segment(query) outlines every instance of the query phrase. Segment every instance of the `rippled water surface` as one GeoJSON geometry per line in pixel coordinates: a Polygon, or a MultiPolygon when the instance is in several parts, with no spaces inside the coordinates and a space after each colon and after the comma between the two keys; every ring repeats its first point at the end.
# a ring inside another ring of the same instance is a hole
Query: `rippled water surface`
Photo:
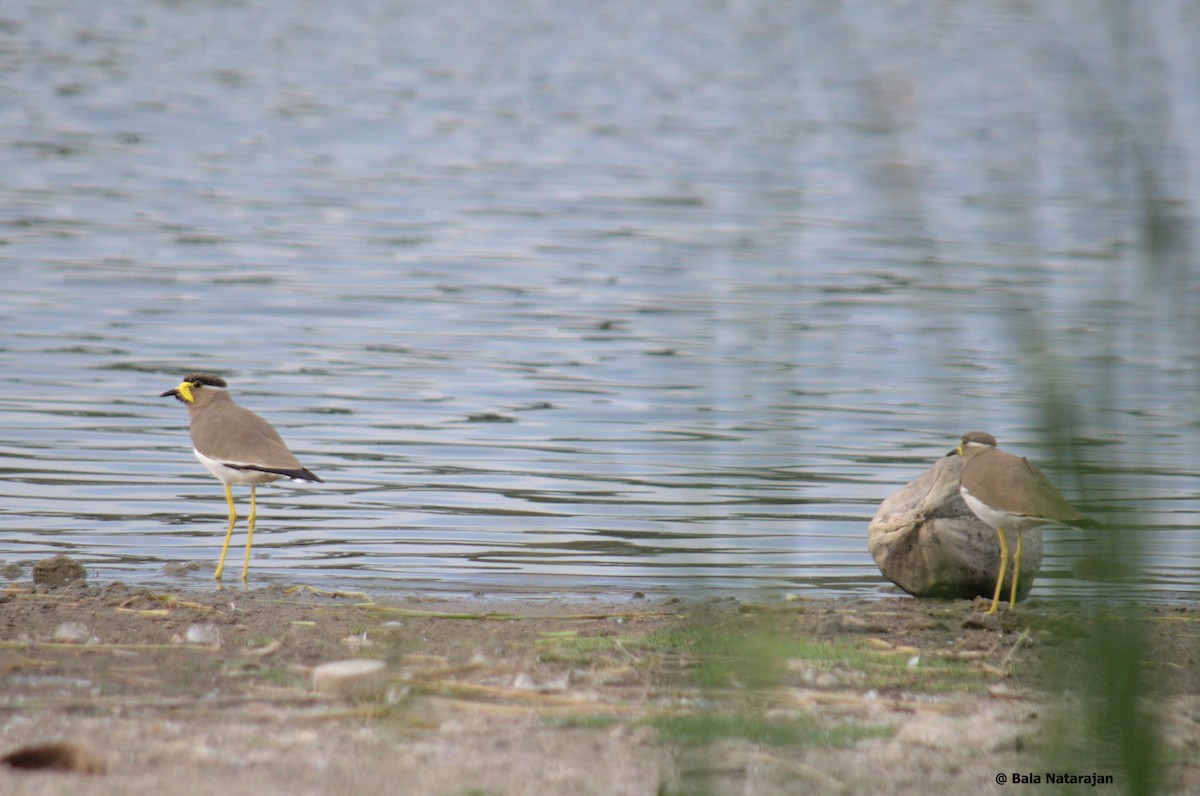
{"type": "MultiPolygon", "coordinates": [[[[98,579],[207,585],[225,523],[222,488],[192,457],[183,406],[157,396],[196,369],[225,375],[238,402],[269,418],[323,483],[260,488],[253,582],[299,581],[332,588],[549,593],[796,591],[823,595],[891,593],[866,551],[865,528],[879,502],[977,427],[1043,464],[1084,508],[1137,524],[1147,567],[1135,584],[1156,597],[1194,599],[1200,591],[1197,270],[1194,243],[1200,187],[1200,88],[1195,80],[1195,24],[1166,2],[1140,20],[1080,20],[1037,9],[880,3],[668,2],[58,2],[7,2],[0,11],[0,561],[25,565],[60,550],[80,558],[98,579]],[[1071,472],[1044,440],[1057,428],[1080,443],[1071,472]],[[205,565],[173,576],[166,563],[205,565]]],[[[1087,532],[1051,529],[1037,595],[1095,591],[1081,564],[1101,542],[1087,532]]]]}

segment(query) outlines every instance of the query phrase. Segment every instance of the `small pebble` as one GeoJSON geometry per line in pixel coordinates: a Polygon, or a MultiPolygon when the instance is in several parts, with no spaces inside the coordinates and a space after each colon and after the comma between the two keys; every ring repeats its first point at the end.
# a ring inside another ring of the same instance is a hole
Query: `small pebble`
{"type": "Polygon", "coordinates": [[[89,636],[89,631],[87,627],[84,623],[76,621],[68,621],[60,624],[54,632],[53,636],[54,642],[65,643],[82,643],[87,641],[89,636]]]}
{"type": "Polygon", "coordinates": [[[186,577],[192,573],[202,569],[202,565],[198,562],[193,561],[191,562],[170,562],[163,565],[161,572],[165,575],[173,577],[186,577]]]}
{"type": "Polygon", "coordinates": [[[366,637],[366,633],[347,636],[342,638],[340,643],[345,647],[352,652],[359,652],[366,647],[373,646],[374,642],[366,637]]]}
{"type": "Polygon", "coordinates": [[[106,767],[104,759],[98,755],[75,744],[69,743],[52,743],[20,748],[0,758],[3,763],[13,768],[28,770],[52,770],[92,774],[103,774],[106,767]]]}
{"type": "Polygon", "coordinates": [[[382,700],[386,696],[388,681],[385,664],[382,660],[368,659],[347,659],[320,664],[312,670],[312,687],[315,692],[340,696],[358,701],[382,700]]]}
{"type": "Polygon", "coordinates": [[[185,641],[190,644],[208,646],[219,646],[221,642],[220,634],[215,625],[211,623],[200,623],[189,625],[185,635],[185,641]]]}

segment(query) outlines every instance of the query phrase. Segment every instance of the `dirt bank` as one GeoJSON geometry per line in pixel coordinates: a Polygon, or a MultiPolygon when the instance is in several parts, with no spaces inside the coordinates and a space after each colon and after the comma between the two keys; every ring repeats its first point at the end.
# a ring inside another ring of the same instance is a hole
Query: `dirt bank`
{"type": "MultiPolygon", "coordinates": [[[[1070,606],[1030,603],[999,619],[981,617],[969,602],[800,600],[753,606],[732,600],[507,601],[490,599],[373,601],[365,594],[320,594],[301,588],[158,593],[117,584],[43,588],[17,584],[0,592],[0,755],[41,743],[68,743],[69,765],[103,773],[28,771],[0,765],[0,794],[489,794],[860,793],[999,792],[997,774],[1047,772],[1058,717],[1071,715],[1072,692],[1054,687],[1071,673],[1065,646],[1090,632],[1070,606]],[[386,668],[351,697],[314,691],[313,669],[332,660],[381,659],[386,668]]],[[[1155,670],[1163,685],[1164,780],[1169,792],[1200,789],[1200,704],[1196,692],[1197,611],[1175,607],[1151,612],[1155,670]]],[[[1121,792],[1120,772],[1051,763],[1060,774],[1114,774],[1114,784],[1086,792],[1121,792]]]]}

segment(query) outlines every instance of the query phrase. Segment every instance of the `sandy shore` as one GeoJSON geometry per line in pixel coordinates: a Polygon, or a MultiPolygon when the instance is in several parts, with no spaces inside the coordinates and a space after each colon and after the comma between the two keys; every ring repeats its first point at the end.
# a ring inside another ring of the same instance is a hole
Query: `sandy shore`
{"type": "MultiPolygon", "coordinates": [[[[1120,770],[1072,761],[1054,727],[1071,714],[1074,694],[1059,687],[1073,640],[1088,636],[1070,607],[1031,603],[998,618],[981,616],[972,604],[898,598],[873,601],[800,600],[753,606],[730,599],[519,601],[493,599],[374,601],[368,595],[318,593],[300,587],[161,593],[111,583],[55,588],[14,584],[0,592],[0,754],[56,743],[38,764],[65,766],[73,771],[0,768],[0,794],[526,794],[859,793],[1002,792],[997,775],[1109,775],[1114,781],[1086,792],[1125,792],[1120,770]],[[347,659],[382,661],[380,672],[313,685],[318,666],[347,659]]],[[[1164,782],[1169,793],[1200,789],[1200,700],[1196,692],[1197,611],[1175,608],[1152,611],[1149,624],[1157,630],[1152,664],[1163,677],[1164,782]]]]}

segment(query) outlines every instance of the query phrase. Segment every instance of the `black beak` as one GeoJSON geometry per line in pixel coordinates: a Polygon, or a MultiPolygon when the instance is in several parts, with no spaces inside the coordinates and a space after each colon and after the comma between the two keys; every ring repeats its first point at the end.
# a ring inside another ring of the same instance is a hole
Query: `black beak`
{"type": "Polygon", "coordinates": [[[171,389],[161,393],[159,397],[164,397],[171,396],[179,398],[179,394],[177,389],[171,389]]]}

